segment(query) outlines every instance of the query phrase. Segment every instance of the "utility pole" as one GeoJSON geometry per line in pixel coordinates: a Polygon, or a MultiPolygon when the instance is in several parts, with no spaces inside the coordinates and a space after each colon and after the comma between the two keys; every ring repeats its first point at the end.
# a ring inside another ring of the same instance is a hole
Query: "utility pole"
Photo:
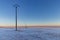
{"type": "Polygon", "coordinates": [[[19,6],[20,5],[16,4],[14,5],[15,9],[15,27],[17,32],[17,26],[18,28],[17,21],[17,11],[19,10],[17,10],[19,6]]]}
{"type": "Polygon", "coordinates": [[[15,7],[16,9],[16,15],[15,13],[16,17],[16,32],[17,30],[17,6],[15,7]]]}

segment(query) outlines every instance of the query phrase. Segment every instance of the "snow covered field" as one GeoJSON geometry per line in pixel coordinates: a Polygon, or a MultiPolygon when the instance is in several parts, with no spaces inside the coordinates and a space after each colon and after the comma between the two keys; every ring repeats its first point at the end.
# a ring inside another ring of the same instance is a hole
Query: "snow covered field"
{"type": "Polygon", "coordinates": [[[0,28],[0,40],[60,40],[60,28],[21,28],[17,30],[19,31],[15,31],[15,29],[14,28],[10,29],[12,28],[8,29],[10,28],[0,28]]]}

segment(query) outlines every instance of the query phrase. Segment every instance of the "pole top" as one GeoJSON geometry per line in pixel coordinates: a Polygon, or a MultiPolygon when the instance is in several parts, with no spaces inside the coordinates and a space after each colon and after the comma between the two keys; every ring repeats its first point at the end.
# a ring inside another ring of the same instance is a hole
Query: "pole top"
{"type": "Polygon", "coordinates": [[[15,7],[21,7],[17,4],[12,5],[15,7]]]}

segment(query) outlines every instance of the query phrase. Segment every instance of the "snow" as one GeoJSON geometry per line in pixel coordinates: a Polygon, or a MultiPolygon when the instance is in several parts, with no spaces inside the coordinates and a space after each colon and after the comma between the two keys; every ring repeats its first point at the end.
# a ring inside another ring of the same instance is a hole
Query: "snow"
{"type": "Polygon", "coordinates": [[[15,28],[0,28],[0,40],[60,40],[60,28],[18,28],[18,31],[15,31],[15,28]]]}

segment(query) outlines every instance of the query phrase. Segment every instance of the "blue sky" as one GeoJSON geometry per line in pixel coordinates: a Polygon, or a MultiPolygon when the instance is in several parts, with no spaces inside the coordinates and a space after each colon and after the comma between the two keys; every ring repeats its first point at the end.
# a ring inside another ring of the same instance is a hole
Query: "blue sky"
{"type": "Polygon", "coordinates": [[[0,25],[4,25],[5,26],[10,25],[8,26],[14,25],[15,21],[15,8],[12,6],[16,3],[20,5],[20,7],[18,9],[18,25],[60,25],[60,0],[0,0],[0,25]]]}

